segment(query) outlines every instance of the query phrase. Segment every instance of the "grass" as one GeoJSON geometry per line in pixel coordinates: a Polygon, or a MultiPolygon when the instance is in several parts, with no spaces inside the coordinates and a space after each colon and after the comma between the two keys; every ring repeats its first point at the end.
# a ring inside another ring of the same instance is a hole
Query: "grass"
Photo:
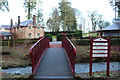
{"type": "Polygon", "coordinates": [[[22,74],[24,75],[18,74],[12,74],[6,73],[2,73],[2,80],[25,80],[25,78],[27,78],[31,75],[29,74],[22,74]]]}
{"type": "Polygon", "coordinates": [[[86,36],[96,37],[97,35],[97,33],[84,33],[81,35],[86,36]]]}
{"type": "Polygon", "coordinates": [[[2,55],[2,68],[16,67],[23,67],[27,66],[31,64],[30,60],[29,51],[31,45],[28,46],[22,45],[19,46],[10,48],[6,46],[3,47],[4,52],[7,51],[8,52],[9,50],[9,54],[5,55],[2,55]]]}
{"type": "Polygon", "coordinates": [[[52,38],[56,38],[56,36],[52,36],[52,38]]]}
{"type": "MultiPolygon", "coordinates": [[[[102,71],[100,72],[93,72],[92,76],[89,75],[89,73],[80,73],[74,75],[77,77],[86,78],[104,78],[104,79],[109,77],[106,75],[106,71],[102,71]]],[[[108,78],[118,78],[119,74],[118,76],[119,72],[120,71],[111,71],[110,73],[110,77],[108,78]]],[[[103,79],[101,79],[101,80],[102,80],[103,79]]]]}
{"type": "MultiPolygon", "coordinates": [[[[86,45],[76,45],[76,41],[75,40],[71,40],[72,42],[75,46],[77,50],[76,51],[76,62],[79,63],[89,63],[90,58],[90,54],[89,56],[90,52],[90,46],[88,45],[84,46],[86,45]]],[[[120,46],[111,45],[110,53],[111,55],[111,59],[110,60],[111,62],[120,61],[119,56],[120,58],[120,53],[119,55],[120,50],[117,48],[120,47],[120,46]]],[[[108,59],[105,58],[93,58],[93,62],[104,62],[108,59]]]]}

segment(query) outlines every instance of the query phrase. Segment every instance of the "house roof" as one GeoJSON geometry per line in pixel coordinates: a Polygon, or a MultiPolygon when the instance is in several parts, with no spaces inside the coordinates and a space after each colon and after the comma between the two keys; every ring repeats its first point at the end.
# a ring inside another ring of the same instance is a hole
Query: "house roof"
{"type": "Polygon", "coordinates": [[[23,22],[20,23],[20,26],[28,26],[28,25],[33,23],[33,20],[29,19],[30,20],[27,20],[23,22]]]}
{"type": "Polygon", "coordinates": [[[9,32],[0,32],[0,35],[11,35],[11,33],[9,32]]]}
{"type": "Polygon", "coordinates": [[[1,25],[0,27],[4,27],[6,30],[10,30],[10,25],[1,25]]]}
{"type": "Polygon", "coordinates": [[[97,31],[105,31],[116,30],[120,30],[120,22],[117,22],[113,24],[100,30],[97,31]]]}
{"type": "MultiPolygon", "coordinates": [[[[21,22],[20,25],[22,27],[29,26],[29,24],[33,24],[33,20],[29,19],[28,20],[21,22]]],[[[39,25],[37,24],[41,24],[43,23],[38,23],[36,24],[40,27],[44,27],[46,26],[39,25]]],[[[17,26],[16,24],[15,27],[17,26]]],[[[34,27],[33,25],[32,27],[34,27]]]]}

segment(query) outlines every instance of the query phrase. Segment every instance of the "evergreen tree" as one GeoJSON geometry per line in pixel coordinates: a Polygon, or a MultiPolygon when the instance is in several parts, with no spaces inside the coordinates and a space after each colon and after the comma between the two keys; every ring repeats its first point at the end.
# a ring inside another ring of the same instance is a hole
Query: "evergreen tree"
{"type": "Polygon", "coordinates": [[[77,29],[76,19],[75,8],[74,10],[71,6],[70,7],[71,3],[66,1],[61,1],[63,2],[59,3],[60,7],[59,5],[60,13],[60,17],[62,25],[64,31],[76,31],[77,29]]]}
{"type": "Polygon", "coordinates": [[[36,0],[25,0],[24,5],[25,11],[28,12],[28,16],[27,14],[28,19],[32,18],[32,13],[33,9],[37,9],[35,8],[36,6],[36,0]]]}

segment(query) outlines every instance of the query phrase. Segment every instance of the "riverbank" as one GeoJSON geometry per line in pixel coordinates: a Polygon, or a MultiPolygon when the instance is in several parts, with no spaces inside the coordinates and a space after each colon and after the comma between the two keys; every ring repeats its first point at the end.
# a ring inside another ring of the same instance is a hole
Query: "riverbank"
{"type": "MultiPolygon", "coordinates": [[[[104,78],[104,79],[109,77],[106,76],[106,63],[104,62],[100,62],[98,63],[93,63],[93,74],[92,78],[90,75],[89,77],[89,63],[80,63],[75,65],[75,78],[89,79],[94,78],[104,78]]],[[[3,74],[4,75],[2,75],[4,79],[6,78],[17,79],[21,79],[22,77],[22,79],[26,78],[30,78],[30,77],[32,73],[32,69],[31,71],[32,67],[30,66],[24,68],[22,67],[14,68],[4,69],[2,70],[3,74]]],[[[118,62],[111,62],[110,65],[110,76],[109,78],[118,78],[119,74],[120,74],[119,70],[119,66],[120,66],[118,62]]]]}
{"type": "MultiPolygon", "coordinates": [[[[116,71],[111,71],[110,76],[111,77],[107,77],[106,74],[106,72],[104,71],[101,72],[97,72],[93,73],[93,74],[92,78],[90,75],[89,77],[89,73],[85,73],[75,74],[75,78],[73,79],[78,80],[120,80],[120,78],[117,77],[119,76],[115,74],[119,74],[120,72],[116,71]]],[[[31,78],[31,74],[26,74],[22,75],[20,74],[14,74],[2,73],[2,80],[34,80],[31,78]]]]}
{"type": "MultiPolygon", "coordinates": [[[[31,65],[29,51],[30,47],[34,44],[30,44],[26,46],[27,45],[21,44],[23,45],[16,46],[11,48],[6,46],[3,46],[2,48],[4,52],[8,52],[9,54],[2,55],[2,62],[1,60],[2,64],[2,67],[3,69],[11,67],[25,67],[31,65]]],[[[89,63],[90,58],[89,56],[90,50],[90,46],[81,46],[75,45],[77,50],[76,57],[76,63],[89,63]]],[[[120,46],[115,46],[111,46],[111,52],[110,50],[111,56],[111,60],[109,61],[114,62],[119,61],[120,63],[120,58],[119,60],[120,55],[118,48],[119,47],[120,47],[120,46]]],[[[93,62],[105,62],[106,60],[106,58],[95,58],[94,57],[93,62]]]]}
{"type": "MultiPolygon", "coordinates": [[[[89,63],[90,57],[89,53],[90,55],[90,46],[83,46],[75,45],[77,50],[76,53],[77,53],[76,56],[76,62],[79,63],[89,63]]],[[[111,58],[110,61],[113,62],[120,62],[120,58],[119,60],[120,56],[120,50],[118,49],[120,46],[116,46],[112,45],[110,48],[110,54],[111,58]]],[[[93,62],[106,62],[107,59],[105,58],[93,58],[93,62]]]]}
{"type": "Polygon", "coordinates": [[[6,46],[2,46],[2,53],[3,51],[2,56],[2,62],[1,60],[2,64],[2,69],[6,69],[12,67],[12,68],[19,67],[25,67],[31,65],[30,55],[29,54],[29,50],[32,45],[27,45],[27,46],[23,44],[22,45],[11,47],[13,48],[6,46]]]}

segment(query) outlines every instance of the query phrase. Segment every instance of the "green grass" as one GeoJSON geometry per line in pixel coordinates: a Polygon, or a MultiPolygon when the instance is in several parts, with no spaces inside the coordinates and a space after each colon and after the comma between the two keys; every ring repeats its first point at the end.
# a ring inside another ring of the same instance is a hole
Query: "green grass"
{"type": "Polygon", "coordinates": [[[56,38],[56,36],[52,36],[52,38],[56,38]]]}
{"type": "Polygon", "coordinates": [[[88,35],[92,37],[97,37],[97,33],[84,33],[81,35],[86,36],[88,35]]]}

